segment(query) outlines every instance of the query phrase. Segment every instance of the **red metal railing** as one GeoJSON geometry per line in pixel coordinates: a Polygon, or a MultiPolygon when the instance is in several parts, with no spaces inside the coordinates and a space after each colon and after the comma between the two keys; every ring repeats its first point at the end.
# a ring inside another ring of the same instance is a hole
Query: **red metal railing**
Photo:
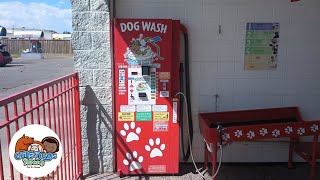
{"type": "Polygon", "coordinates": [[[80,117],[79,83],[78,75],[77,72],[69,75],[21,92],[0,100],[0,180],[9,179],[13,180],[16,179],[32,179],[29,177],[25,177],[14,169],[9,159],[8,153],[8,149],[11,137],[22,127],[31,124],[39,124],[47,126],[57,133],[61,141],[63,149],[63,155],[60,163],[56,170],[47,176],[39,179],[52,179],[63,180],[80,179],[82,175],[82,153],[81,140],[80,117]]]}

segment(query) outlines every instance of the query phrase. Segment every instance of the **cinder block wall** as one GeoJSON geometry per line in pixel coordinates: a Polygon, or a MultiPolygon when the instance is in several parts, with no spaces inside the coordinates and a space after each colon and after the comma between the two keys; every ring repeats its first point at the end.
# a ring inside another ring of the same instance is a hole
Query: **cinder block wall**
{"type": "Polygon", "coordinates": [[[81,123],[82,139],[83,165],[84,175],[112,171],[112,110],[111,65],[110,42],[110,33],[109,0],[71,0],[72,8],[72,24],[73,28],[72,41],[74,52],[74,66],[80,77],[81,105],[81,123]]]}
{"type": "MultiPolygon", "coordinates": [[[[200,112],[209,112],[215,110],[214,95],[218,93],[220,97],[218,101],[218,111],[286,106],[299,106],[305,119],[313,120],[320,119],[320,85],[319,81],[320,73],[319,47],[320,37],[320,0],[302,0],[293,4],[288,0],[160,0],[116,0],[116,16],[126,18],[169,18],[180,19],[190,32],[191,82],[192,104],[195,138],[193,147],[195,156],[197,161],[203,161],[203,143],[199,131],[197,115],[200,112]],[[247,22],[280,22],[280,30],[279,59],[277,71],[244,71],[244,64],[245,26],[247,22]],[[218,34],[219,24],[223,33],[218,34]]],[[[263,161],[267,162],[278,161],[287,161],[288,154],[287,143],[235,143],[225,148],[224,161],[240,161],[248,162],[263,161]]]]}

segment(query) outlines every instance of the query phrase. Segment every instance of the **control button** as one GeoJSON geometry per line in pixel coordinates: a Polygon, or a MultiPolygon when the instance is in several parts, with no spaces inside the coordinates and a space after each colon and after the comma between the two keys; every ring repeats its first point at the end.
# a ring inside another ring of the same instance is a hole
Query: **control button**
{"type": "Polygon", "coordinates": [[[163,82],[163,90],[166,90],[166,86],[167,87],[165,82],[164,84],[163,82]]]}

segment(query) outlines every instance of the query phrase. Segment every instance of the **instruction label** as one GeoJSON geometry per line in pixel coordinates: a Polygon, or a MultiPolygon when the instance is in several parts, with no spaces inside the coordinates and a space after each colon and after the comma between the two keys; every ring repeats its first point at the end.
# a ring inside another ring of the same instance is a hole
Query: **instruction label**
{"type": "Polygon", "coordinates": [[[168,110],[167,111],[168,108],[167,107],[169,106],[165,105],[153,105],[152,107],[152,111],[157,112],[167,112],[168,110]]]}
{"type": "Polygon", "coordinates": [[[152,119],[152,112],[137,112],[136,115],[136,120],[139,121],[151,121],[152,119]]]}
{"type": "Polygon", "coordinates": [[[137,112],[150,112],[151,110],[151,105],[137,105],[137,112]]]}
{"type": "Polygon", "coordinates": [[[172,120],[173,123],[177,123],[177,106],[178,102],[173,102],[173,122],[172,120]]]}
{"type": "Polygon", "coordinates": [[[148,172],[153,173],[159,173],[166,172],[166,165],[149,165],[148,168],[148,172]]]}
{"type": "Polygon", "coordinates": [[[134,113],[132,112],[118,112],[118,121],[134,121],[134,113]]]}
{"type": "Polygon", "coordinates": [[[119,91],[118,90],[119,95],[124,95],[126,94],[125,81],[125,69],[121,68],[119,68],[119,91]]]}
{"type": "Polygon", "coordinates": [[[153,131],[156,132],[164,131],[168,131],[168,121],[154,121],[153,126],[153,131]]]}
{"type": "Polygon", "coordinates": [[[163,79],[161,80],[166,79],[166,80],[170,79],[170,72],[159,72],[159,79],[163,79]]]}
{"type": "Polygon", "coordinates": [[[135,112],[135,105],[120,105],[120,111],[123,112],[135,112]]]}
{"type": "Polygon", "coordinates": [[[154,112],[153,115],[153,117],[155,121],[169,121],[169,112],[154,112]]]}
{"type": "Polygon", "coordinates": [[[245,50],[245,60],[244,64],[245,66],[245,70],[271,70],[277,68],[278,57],[279,35],[279,23],[247,23],[246,31],[245,50]]]}

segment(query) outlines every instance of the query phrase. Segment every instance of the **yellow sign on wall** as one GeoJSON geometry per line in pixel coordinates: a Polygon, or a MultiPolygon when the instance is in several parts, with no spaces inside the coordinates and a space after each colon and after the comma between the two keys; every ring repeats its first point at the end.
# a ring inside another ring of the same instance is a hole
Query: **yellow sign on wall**
{"type": "Polygon", "coordinates": [[[118,112],[118,121],[134,121],[134,112],[118,112]]]}
{"type": "Polygon", "coordinates": [[[169,112],[155,112],[154,111],[153,116],[154,121],[169,121],[169,112]]]}

